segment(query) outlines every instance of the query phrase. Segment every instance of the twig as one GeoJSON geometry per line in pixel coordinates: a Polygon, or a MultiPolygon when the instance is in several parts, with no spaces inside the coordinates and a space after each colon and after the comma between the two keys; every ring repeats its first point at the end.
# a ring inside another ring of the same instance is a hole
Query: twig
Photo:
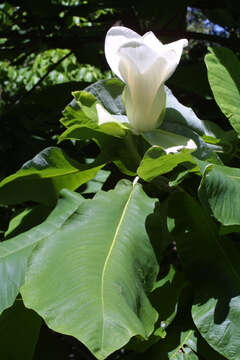
{"type": "Polygon", "coordinates": [[[21,97],[16,101],[14,105],[18,104],[21,100],[33,92],[47,77],[57,66],[73,53],[71,49],[64,57],[63,57],[55,63],[51,65],[47,71],[37,82],[34,86],[21,97]]]}
{"type": "Polygon", "coordinates": [[[217,43],[221,45],[236,49],[237,48],[239,48],[240,44],[240,40],[238,39],[227,38],[216,35],[207,34],[195,32],[187,31],[181,31],[176,32],[172,31],[158,30],[156,28],[156,31],[153,30],[156,35],[160,38],[164,37],[168,37],[176,39],[187,38],[187,39],[198,40],[207,41],[213,43],[217,43]]]}
{"type": "Polygon", "coordinates": [[[39,84],[43,82],[45,79],[50,73],[51,72],[63,61],[72,54],[72,50],[70,51],[68,52],[70,53],[68,53],[58,61],[50,66],[48,70],[45,75],[42,76],[37,82],[24,96],[25,97],[27,95],[31,94],[39,84]]]}

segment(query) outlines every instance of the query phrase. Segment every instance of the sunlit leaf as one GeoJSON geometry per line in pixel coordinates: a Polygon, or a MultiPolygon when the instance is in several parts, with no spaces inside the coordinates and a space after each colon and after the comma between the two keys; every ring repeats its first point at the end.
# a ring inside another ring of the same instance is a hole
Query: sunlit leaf
{"type": "Polygon", "coordinates": [[[0,246],[2,270],[1,275],[6,287],[5,298],[2,298],[2,306],[9,306],[13,297],[12,281],[18,273],[19,282],[14,286],[15,294],[25,280],[21,291],[25,305],[32,308],[42,316],[51,329],[74,336],[84,343],[98,358],[102,359],[128,342],[132,336],[137,335],[147,338],[153,330],[158,313],[152,308],[146,294],[153,289],[158,269],[157,263],[145,229],[145,219],[153,210],[155,200],[147,197],[142,190],[140,185],[123,181],[112,191],[99,193],[93,200],[83,200],[81,196],[67,191],[63,192],[63,197],[45,222],[29,231],[9,240],[0,246]],[[3,267],[12,260],[13,268],[3,267]],[[28,260],[30,266],[25,268],[28,260]]]}
{"type": "Polygon", "coordinates": [[[210,49],[211,53],[205,56],[205,60],[208,70],[208,77],[211,88],[213,92],[214,97],[218,105],[222,111],[229,120],[232,126],[239,135],[240,133],[240,111],[239,107],[240,99],[240,63],[238,59],[234,53],[230,49],[222,47],[215,47],[210,49]]]}

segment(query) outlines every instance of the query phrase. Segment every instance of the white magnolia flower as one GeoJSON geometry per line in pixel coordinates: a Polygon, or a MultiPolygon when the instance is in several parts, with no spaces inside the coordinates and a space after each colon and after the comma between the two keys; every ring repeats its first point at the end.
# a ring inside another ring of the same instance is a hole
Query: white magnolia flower
{"type": "Polygon", "coordinates": [[[142,36],[131,30],[125,27],[119,26],[111,28],[107,33],[105,41],[105,55],[108,63],[111,69],[126,85],[124,92],[124,99],[127,115],[132,128],[137,133],[139,133],[152,130],[159,126],[162,119],[165,108],[166,96],[164,88],[164,83],[174,72],[179,62],[182,53],[183,47],[187,46],[188,41],[185,39],[180,40],[164,45],[158,40],[151,31],[142,36]]]}

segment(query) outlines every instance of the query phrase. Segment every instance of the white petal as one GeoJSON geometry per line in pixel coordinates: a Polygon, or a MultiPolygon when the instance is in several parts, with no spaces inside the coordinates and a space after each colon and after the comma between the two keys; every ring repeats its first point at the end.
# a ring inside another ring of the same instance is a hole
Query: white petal
{"type": "Polygon", "coordinates": [[[145,44],[153,50],[157,52],[160,52],[162,49],[163,45],[154,34],[154,33],[150,31],[143,35],[142,39],[145,44]]]}
{"type": "MultiPolygon", "coordinates": [[[[119,66],[119,70],[126,83],[130,75],[131,77],[130,71],[134,71],[136,66],[138,72],[142,74],[146,73],[153,68],[155,62],[160,58],[158,54],[150,48],[140,40],[132,40],[124,44],[119,48],[118,52],[120,59],[119,66]],[[124,62],[125,66],[122,66],[124,62]]],[[[166,60],[163,56],[163,66],[166,62],[166,60]]],[[[161,68],[158,68],[159,72],[161,71],[161,68]]]]}
{"type": "Polygon", "coordinates": [[[185,39],[183,39],[164,45],[163,46],[160,53],[158,54],[163,58],[165,58],[168,64],[167,71],[164,75],[165,81],[172,75],[176,68],[179,63],[182,53],[184,47],[188,45],[188,41],[185,39]]]}
{"type": "Polygon", "coordinates": [[[112,71],[122,80],[123,80],[120,73],[119,72],[118,67],[119,69],[119,56],[118,51],[120,47],[121,46],[131,40],[136,39],[140,39],[141,37],[140,35],[130,29],[127,28],[122,26],[115,26],[117,27],[113,27],[107,32],[105,42],[105,53],[106,59],[112,71]]]}
{"type": "Polygon", "coordinates": [[[161,58],[152,50],[143,43],[136,41],[132,41],[122,46],[119,50],[121,58],[119,65],[119,69],[122,76],[127,85],[124,98],[128,117],[132,127],[137,132],[147,131],[155,128],[160,114],[165,105],[165,91],[164,93],[162,74],[166,72],[167,66],[165,58],[161,58]]]}
{"type": "Polygon", "coordinates": [[[125,99],[127,111],[128,118],[132,128],[136,134],[138,134],[155,129],[158,126],[159,118],[161,114],[165,107],[166,101],[166,96],[164,88],[162,84],[155,95],[154,99],[149,99],[150,107],[146,102],[148,98],[145,93],[142,97],[146,97],[146,100],[139,104],[136,105],[136,102],[133,102],[130,92],[128,87],[126,87],[125,94],[125,99]]]}

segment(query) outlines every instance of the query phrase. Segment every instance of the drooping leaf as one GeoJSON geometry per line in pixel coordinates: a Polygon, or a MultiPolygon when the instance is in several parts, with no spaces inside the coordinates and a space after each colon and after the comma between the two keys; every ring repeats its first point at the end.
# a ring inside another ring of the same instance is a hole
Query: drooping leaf
{"type": "Polygon", "coordinates": [[[232,244],[230,240],[218,235],[218,228],[211,218],[199,204],[196,200],[184,193],[176,193],[172,198],[171,215],[176,221],[175,237],[178,251],[182,264],[191,282],[195,289],[194,302],[192,309],[193,320],[199,331],[206,341],[218,352],[229,360],[235,360],[239,358],[240,350],[239,338],[240,334],[239,326],[240,316],[240,275],[239,252],[237,248],[232,244]],[[175,206],[180,203],[182,206],[175,206]]]}
{"type": "Polygon", "coordinates": [[[63,188],[74,190],[94,177],[103,164],[95,167],[79,163],[68,156],[59,148],[54,147],[50,147],[45,149],[37,155],[31,160],[24,164],[20,170],[6,178],[0,183],[0,203],[5,204],[15,204],[28,201],[35,201],[47,205],[55,204],[60,190],[63,188]]]}
{"type": "Polygon", "coordinates": [[[240,102],[240,63],[238,59],[234,53],[230,49],[222,47],[215,47],[210,49],[211,53],[205,56],[205,60],[208,70],[208,77],[211,88],[215,99],[218,105],[222,111],[229,120],[232,126],[239,135],[240,133],[240,110],[239,106],[240,102]]]}
{"type": "Polygon", "coordinates": [[[81,196],[71,192],[64,202],[60,200],[57,207],[49,216],[45,222],[9,240],[0,243],[0,278],[1,282],[0,301],[0,313],[13,304],[15,300],[20,288],[24,282],[26,268],[29,256],[37,243],[49,237],[57,231],[63,224],[75,211],[78,207],[80,202],[81,196]]]}
{"type": "Polygon", "coordinates": [[[239,199],[240,193],[240,169],[207,163],[198,161],[199,166],[202,173],[202,179],[199,190],[199,195],[202,202],[204,204],[211,209],[211,211],[218,221],[219,221],[224,225],[240,225],[240,215],[239,217],[240,209],[239,199]]]}
{"type": "Polygon", "coordinates": [[[1,359],[17,359],[32,360],[34,354],[35,348],[38,338],[40,329],[42,322],[41,318],[35,313],[31,310],[25,308],[21,299],[17,299],[11,308],[6,310],[0,317],[0,353],[1,359]]]}
{"type": "MultiPolygon", "coordinates": [[[[80,200],[79,207],[58,232],[45,239],[34,250],[21,292],[25,304],[39,313],[50,327],[56,331],[76,337],[88,347],[98,359],[102,359],[127,343],[132,336],[137,335],[147,338],[153,330],[154,324],[157,318],[157,313],[152,307],[146,295],[153,288],[158,268],[154,254],[145,230],[145,218],[152,212],[155,200],[147,197],[138,184],[133,185],[126,181],[122,181],[113,191],[101,192],[92,200],[80,200]]],[[[68,202],[72,195],[65,192],[64,196],[68,202]]],[[[64,206],[64,198],[61,204],[64,206]]]]}

